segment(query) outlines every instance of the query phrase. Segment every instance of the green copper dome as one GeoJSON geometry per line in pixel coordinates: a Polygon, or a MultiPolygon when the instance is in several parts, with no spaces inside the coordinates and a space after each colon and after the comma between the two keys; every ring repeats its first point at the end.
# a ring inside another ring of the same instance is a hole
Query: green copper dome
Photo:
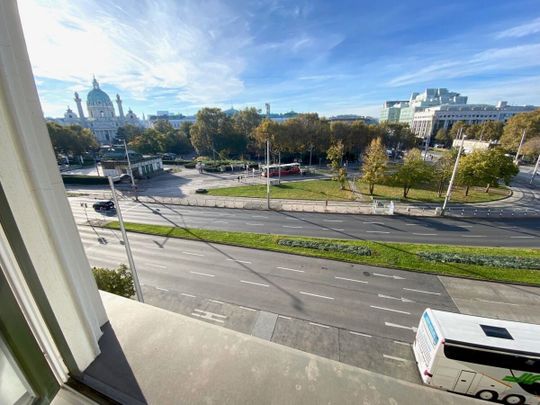
{"type": "Polygon", "coordinates": [[[93,89],[88,93],[87,98],[87,103],[90,105],[113,105],[108,95],[98,87],[100,86],[95,78],[93,80],[93,89]]]}

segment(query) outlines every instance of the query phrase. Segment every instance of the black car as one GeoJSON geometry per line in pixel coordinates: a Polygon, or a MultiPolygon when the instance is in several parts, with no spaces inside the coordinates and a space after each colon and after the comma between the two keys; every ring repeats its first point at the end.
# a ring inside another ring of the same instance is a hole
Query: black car
{"type": "Polygon", "coordinates": [[[109,211],[115,210],[115,206],[113,201],[109,200],[105,200],[103,201],[97,201],[97,202],[93,204],[93,207],[96,212],[109,211]]]}

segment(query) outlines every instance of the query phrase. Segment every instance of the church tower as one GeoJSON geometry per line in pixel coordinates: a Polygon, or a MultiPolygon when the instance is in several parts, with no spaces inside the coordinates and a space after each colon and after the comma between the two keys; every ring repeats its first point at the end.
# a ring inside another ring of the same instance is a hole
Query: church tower
{"type": "Polygon", "coordinates": [[[124,114],[122,105],[122,101],[118,93],[116,96],[116,102],[118,106],[118,111],[119,115],[122,120],[124,119],[124,114]]]}
{"type": "Polygon", "coordinates": [[[110,119],[115,117],[115,113],[113,104],[109,97],[105,92],[100,89],[99,84],[94,76],[93,83],[93,89],[88,93],[87,100],[87,105],[89,116],[95,120],[105,120],[110,119]]]}
{"type": "Polygon", "coordinates": [[[82,106],[82,101],[79,96],[77,92],[75,92],[74,95],[75,96],[74,101],[76,102],[78,114],[81,121],[84,121],[85,118],[84,113],[82,106]]]}

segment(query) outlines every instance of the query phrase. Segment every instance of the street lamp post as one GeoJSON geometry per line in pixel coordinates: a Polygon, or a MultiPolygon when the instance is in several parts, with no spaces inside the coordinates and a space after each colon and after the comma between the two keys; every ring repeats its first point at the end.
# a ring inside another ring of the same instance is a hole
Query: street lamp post
{"type": "Polygon", "coordinates": [[[267,208],[270,209],[270,167],[269,169],[270,161],[270,156],[269,158],[270,152],[270,142],[268,139],[266,142],[266,173],[267,193],[267,208]]]}
{"type": "Polygon", "coordinates": [[[537,173],[540,163],[540,153],[539,155],[536,164],[531,177],[529,185],[530,183],[532,186],[535,177],[537,173]]]}
{"type": "Polygon", "coordinates": [[[135,265],[135,264],[127,235],[124,225],[123,219],[119,203],[116,194],[113,181],[111,176],[108,176],[110,186],[116,209],[120,227],[128,260],[129,266],[130,267],[134,283],[136,293],[138,301],[144,302],[143,296],[135,265]]]}
{"type": "Polygon", "coordinates": [[[459,133],[462,137],[460,146],[454,167],[445,198],[442,208],[441,213],[443,216],[447,205],[450,198],[451,192],[455,178],[457,173],[459,162],[460,157],[463,149],[464,143],[466,137],[463,133],[462,135],[463,130],[464,129],[460,128],[459,133]]]}
{"type": "Polygon", "coordinates": [[[521,152],[522,146],[524,142],[526,133],[526,130],[524,129],[523,128],[522,135],[519,146],[514,159],[514,163],[517,164],[518,164],[518,161],[519,155],[521,152]]]}

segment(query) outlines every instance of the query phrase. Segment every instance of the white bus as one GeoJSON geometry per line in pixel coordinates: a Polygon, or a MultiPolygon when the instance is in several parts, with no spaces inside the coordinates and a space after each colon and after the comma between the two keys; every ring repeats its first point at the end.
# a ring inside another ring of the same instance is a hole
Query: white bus
{"type": "Polygon", "coordinates": [[[512,405],[521,404],[540,405],[540,325],[492,319],[428,309],[423,312],[413,346],[413,350],[421,377],[424,383],[445,390],[512,405]]]}

